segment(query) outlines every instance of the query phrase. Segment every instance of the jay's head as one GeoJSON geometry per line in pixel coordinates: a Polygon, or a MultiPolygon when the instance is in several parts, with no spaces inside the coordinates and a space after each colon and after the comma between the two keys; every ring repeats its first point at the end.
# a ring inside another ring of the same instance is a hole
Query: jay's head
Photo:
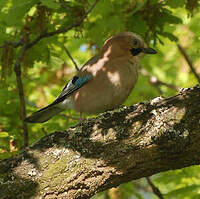
{"type": "Polygon", "coordinates": [[[146,54],[156,54],[157,52],[153,49],[148,47],[140,36],[134,33],[130,32],[122,32],[118,34],[117,35],[113,36],[106,41],[103,46],[102,51],[105,56],[112,57],[126,56],[133,57],[133,58],[140,57],[146,54]]]}

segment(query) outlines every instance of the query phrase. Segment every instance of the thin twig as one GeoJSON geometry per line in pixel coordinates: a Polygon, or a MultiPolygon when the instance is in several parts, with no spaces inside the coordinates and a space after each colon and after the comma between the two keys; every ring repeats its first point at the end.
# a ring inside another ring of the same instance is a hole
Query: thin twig
{"type": "Polygon", "coordinates": [[[61,28],[55,31],[49,32],[45,32],[40,35],[34,40],[31,42],[27,44],[27,48],[30,48],[36,44],[43,38],[47,38],[53,36],[57,34],[64,33],[72,29],[73,28],[80,26],[84,20],[85,19],[86,19],[88,15],[93,9],[100,0],[96,0],[88,10],[88,12],[87,10],[83,16],[82,16],[80,20],[79,20],[75,23],[67,27],[61,28]]]}
{"type": "Polygon", "coordinates": [[[77,64],[71,55],[67,48],[63,45],[63,47],[65,51],[73,63],[77,71],[79,71],[79,68],[77,64]]]}
{"type": "Polygon", "coordinates": [[[80,117],[77,117],[63,114],[59,114],[59,115],[64,117],[68,119],[76,120],[80,121],[80,117]]]}
{"type": "Polygon", "coordinates": [[[155,195],[159,197],[157,198],[164,199],[163,195],[162,194],[158,188],[156,187],[150,179],[149,177],[146,177],[146,179],[152,190],[155,195]]]}
{"type": "Polygon", "coordinates": [[[180,89],[178,87],[172,84],[167,83],[160,80],[155,76],[151,76],[150,78],[150,82],[155,85],[159,86],[163,85],[174,90],[178,91],[180,89]]]}
{"type": "Polygon", "coordinates": [[[70,12],[70,6],[69,8],[66,4],[65,6],[65,0],[59,0],[58,2],[62,8],[63,8],[67,11],[65,12],[70,12]]]}
{"type": "Polygon", "coordinates": [[[17,84],[18,90],[20,101],[20,113],[22,120],[23,127],[24,143],[24,147],[28,146],[29,141],[28,134],[28,130],[27,125],[24,121],[24,120],[26,117],[26,110],[25,101],[23,85],[21,75],[21,62],[25,53],[26,49],[26,44],[24,44],[21,48],[19,55],[16,60],[14,68],[14,70],[16,74],[17,84]]]}
{"type": "Polygon", "coordinates": [[[184,57],[188,64],[192,72],[195,76],[199,83],[200,83],[200,77],[196,71],[194,67],[192,62],[186,53],[184,48],[179,44],[177,44],[177,46],[180,52],[184,57]]]}
{"type": "Polygon", "coordinates": [[[9,41],[5,41],[4,44],[0,45],[0,48],[4,48],[5,46],[9,46],[9,45],[15,48],[16,48],[23,45],[24,44],[23,39],[23,37],[21,37],[17,42],[9,41]]]}
{"type": "Polygon", "coordinates": [[[157,89],[160,94],[162,94],[162,90],[160,88],[161,85],[165,86],[176,91],[179,91],[179,87],[178,87],[175,85],[164,82],[160,80],[155,76],[154,75],[150,75],[149,72],[144,69],[141,69],[141,71],[142,75],[149,78],[149,82],[157,89]]]}

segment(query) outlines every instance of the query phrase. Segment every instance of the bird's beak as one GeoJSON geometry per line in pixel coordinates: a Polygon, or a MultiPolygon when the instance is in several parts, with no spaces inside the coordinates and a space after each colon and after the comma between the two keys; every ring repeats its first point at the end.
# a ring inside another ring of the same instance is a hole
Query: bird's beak
{"type": "Polygon", "coordinates": [[[157,52],[157,51],[151,48],[142,48],[142,52],[148,54],[156,54],[157,52]]]}
{"type": "Polygon", "coordinates": [[[157,52],[157,51],[151,48],[145,47],[141,48],[134,48],[130,49],[132,55],[135,56],[142,52],[146,54],[156,54],[157,52]]]}

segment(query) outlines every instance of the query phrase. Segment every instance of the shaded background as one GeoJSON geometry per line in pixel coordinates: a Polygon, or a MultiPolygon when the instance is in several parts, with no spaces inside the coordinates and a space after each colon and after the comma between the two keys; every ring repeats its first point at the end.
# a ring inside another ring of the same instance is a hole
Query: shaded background
{"type": "MultiPolygon", "coordinates": [[[[21,73],[18,77],[22,81],[25,103],[27,114],[31,113],[53,101],[60,91],[76,72],[75,67],[68,55],[67,50],[80,68],[90,57],[97,53],[107,38],[122,31],[129,31],[136,32],[144,38],[146,43],[157,50],[158,54],[151,56],[145,56],[141,65],[138,83],[125,103],[127,106],[143,101],[147,101],[159,96],[167,97],[176,94],[180,88],[195,86],[199,82],[200,64],[200,17],[199,0],[128,0],[124,1],[114,0],[100,0],[86,19],[77,26],[69,31],[44,38],[27,50],[20,56],[22,46],[33,41],[39,36],[62,29],[81,20],[94,1],[90,0],[31,0],[27,1],[19,0],[0,1],[0,67],[1,71],[0,92],[0,159],[7,158],[19,152],[24,147],[24,141],[30,144],[47,134],[59,130],[63,130],[78,123],[79,114],[71,110],[66,111],[43,124],[28,124],[28,138],[24,138],[24,129],[22,109],[20,102],[19,93],[22,89],[17,82],[15,67],[18,59],[21,73]]],[[[154,182],[165,198],[196,199],[200,198],[200,170],[198,166],[161,173],[152,178],[154,182]]],[[[115,189],[108,190],[94,197],[99,199],[132,198],[157,198],[144,178],[140,180],[124,184],[115,189]]]]}

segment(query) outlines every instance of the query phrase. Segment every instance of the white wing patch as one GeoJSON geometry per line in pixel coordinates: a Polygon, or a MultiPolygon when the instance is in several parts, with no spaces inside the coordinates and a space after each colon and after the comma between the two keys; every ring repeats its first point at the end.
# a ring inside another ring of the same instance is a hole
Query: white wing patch
{"type": "Polygon", "coordinates": [[[58,107],[62,109],[74,109],[74,104],[71,97],[69,97],[67,98],[56,105],[58,107]]]}

